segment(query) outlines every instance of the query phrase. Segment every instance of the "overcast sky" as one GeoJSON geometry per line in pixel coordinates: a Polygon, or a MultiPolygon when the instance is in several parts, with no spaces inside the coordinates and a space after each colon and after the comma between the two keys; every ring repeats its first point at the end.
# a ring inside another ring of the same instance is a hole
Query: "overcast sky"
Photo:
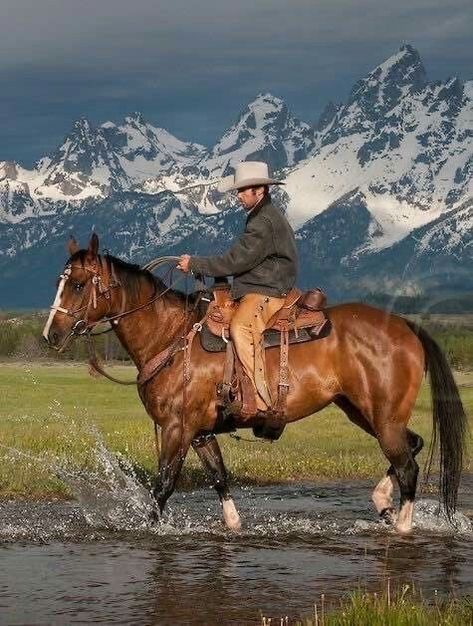
{"type": "Polygon", "coordinates": [[[268,91],[283,98],[295,114],[309,122],[315,121],[328,100],[344,101],[353,83],[395,52],[405,42],[418,49],[430,79],[435,80],[455,75],[466,81],[473,78],[473,8],[470,0],[220,0],[0,0],[0,160],[18,160],[29,163],[59,145],[74,120],[83,115],[93,122],[118,121],[131,111],[141,111],[150,122],[167,129],[181,138],[210,145],[259,92],[268,91]]]}

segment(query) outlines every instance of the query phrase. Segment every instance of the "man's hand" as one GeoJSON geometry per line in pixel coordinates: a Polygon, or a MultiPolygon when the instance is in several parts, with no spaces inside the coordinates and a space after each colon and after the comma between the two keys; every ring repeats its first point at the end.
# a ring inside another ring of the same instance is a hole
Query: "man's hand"
{"type": "Polygon", "coordinates": [[[179,263],[177,264],[177,268],[186,273],[190,271],[189,265],[191,257],[191,256],[187,254],[185,254],[180,256],[179,263]]]}

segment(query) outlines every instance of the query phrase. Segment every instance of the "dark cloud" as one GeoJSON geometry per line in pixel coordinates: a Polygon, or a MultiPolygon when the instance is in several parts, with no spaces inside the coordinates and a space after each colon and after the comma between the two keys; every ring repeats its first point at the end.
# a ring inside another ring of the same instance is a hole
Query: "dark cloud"
{"type": "Polygon", "coordinates": [[[361,76],[395,52],[402,43],[410,43],[419,49],[431,79],[457,75],[468,80],[473,53],[470,41],[472,26],[471,1],[407,0],[361,0],[355,3],[344,0],[238,0],[201,0],[195,3],[183,0],[2,0],[0,7],[0,158],[32,159],[59,142],[76,116],[84,115],[95,121],[120,118],[133,110],[140,110],[152,121],[185,138],[210,143],[246,102],[262,91],[270,91],[286,99],[295,112],[308,121],[314,121],[327,100],[343,100],[352,84],[361,76]]]}

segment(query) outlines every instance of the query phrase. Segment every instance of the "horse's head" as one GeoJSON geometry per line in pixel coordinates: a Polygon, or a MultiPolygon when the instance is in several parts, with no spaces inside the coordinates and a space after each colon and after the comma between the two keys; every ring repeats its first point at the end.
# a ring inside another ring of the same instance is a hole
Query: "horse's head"
{"type": "Polygon", "coordinates": [[[73,337],[83,334],[89,330],[110,312],[112,293],[113,288],[119,286],[112,265],[107,258],[102,257],[98,254],[99,246],[98,236],[94,233],[91,237],[87,249],[80,249],[76,241],[71,238],[68,244],[70,256],[61,275],[58,280],[56,296],[50,310],[50,314],[43,331],[43,336],[51,347],[61,352],[73,337]]]}

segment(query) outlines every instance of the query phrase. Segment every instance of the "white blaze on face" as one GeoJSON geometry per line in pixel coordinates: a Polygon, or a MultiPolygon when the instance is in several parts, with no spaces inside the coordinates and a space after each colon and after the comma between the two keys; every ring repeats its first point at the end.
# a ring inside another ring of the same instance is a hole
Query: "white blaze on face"
{"type": "Polygon", "coordinates": [[[42,334],[45,339],[48,340],[49,332],[55,316],[58,310],[65,313],[69,312],[61,306],[61,300],[65,285],[72,271],[68,266],[60,277],[61,278],[54,301],[50,309],[50,313],[42,334]]]}

